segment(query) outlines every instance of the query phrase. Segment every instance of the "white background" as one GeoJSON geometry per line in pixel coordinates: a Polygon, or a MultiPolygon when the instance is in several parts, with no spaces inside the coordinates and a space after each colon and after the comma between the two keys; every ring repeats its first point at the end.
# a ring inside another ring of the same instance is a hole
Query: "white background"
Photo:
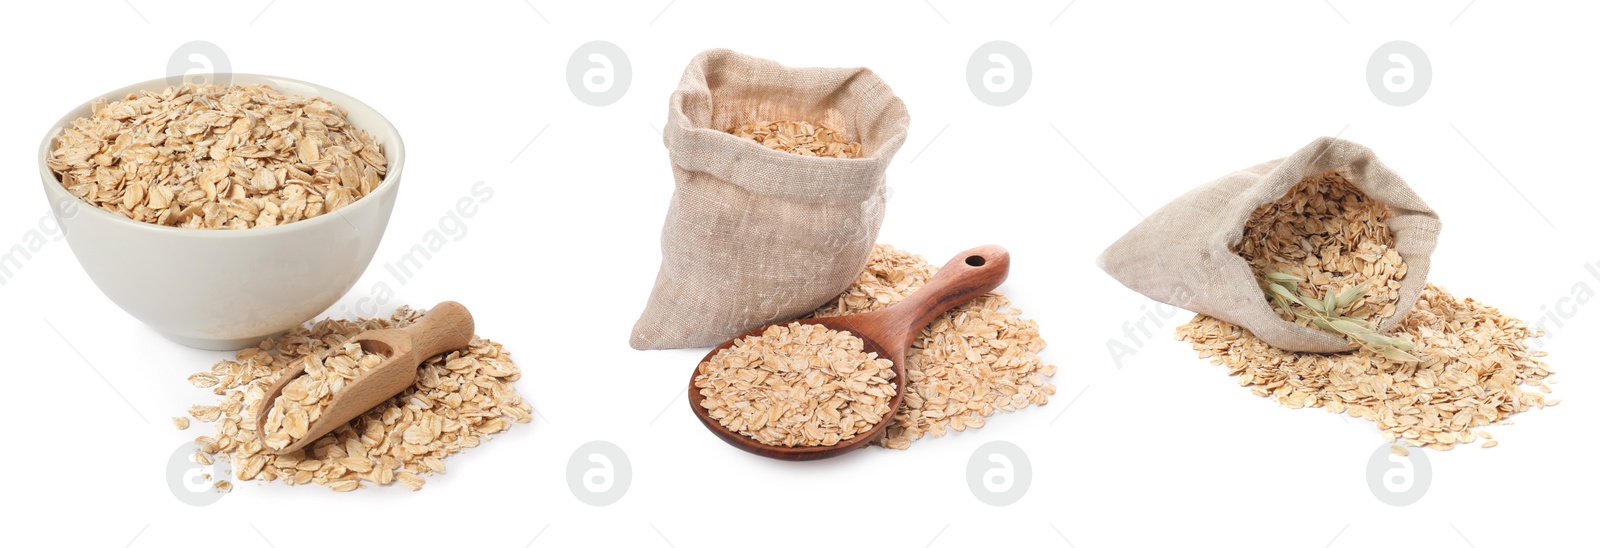
{"type": "Polygon", "coordinates": [[[64,242],[52,242],[0,288],[7,365],[4,545],[254,546],[470,542],[480,546],[693,546],[849,544],[884,546],[1162,546],[1196,543],[1260,546],[1416,545],[1477,548],[1591,540],[1595,413],[1594,334],[1600,307],[1579,305],[1546,345],[1564,405],[1516,417],[1516,425],[1490,428],[1502,446],[1430,453],[1434,482],[1417,504],[1384,505],[1366,487],[1366,461],[1382,440],[1371,423],[1261,400],[1170,336],[1180,312],[1117,368],[1105,348],[1154,304],[1099,272],[1092,260],[1104,247],[1170,198],[1226,172],[1291,153],[1317,136],[1337,134],[1372,147],[1441,213],[1446,226],[1431,280],[1530,320],[1552,311],[1577,283],[1600,289],[1583,265],[1598,262],[1595,170],[1596,7],[1582,2],[1280,0],[1248,2],[855,2],[844,5],[694,1],[602,2],[494,1],[429,4],[292,0],[225,2],[102,1],[14,3],[0,20],[8,105],[0,164],[10,190],[0,202],[0,247],[20,243],[47,212],[34,156],[44,131],[61,113],[106,90],[164,75],[172,51],[193,39],[220,45],[235,71],[274,74],[326,84],[370,103],[402,130],[410,155],[397,208],[374,264],[343,306],[390,278],[380,265],[396,260],[480,179],[493,186],[494,200],[384,308],[457,299],[473,309],[482,335],[505,343],[526,372],[518,387],[542,416],[457,457],[419,493],[388,487],[345,494],[247,482],[212,506],[187,507],[167,491],[165,459],[204,429],[176,432],[167,420],[209,396],[183,379],[229,354],[177,347],[119,310],[92,286],[64,242]],[[880,239],[940,262],[970,245],[1000,242],[1013,252],[1013,274],[1002,290],[1041,325],[1060,392],[1049,406],[992,418],[984,429],[918,442],[905,452],[869,448],[826,463],[781,463],[740,453],[705,432],[682,400],[688,374],[703,351],[633,352],[625,342],[655,277],[659,231],[673,184],[659,132],[668,98],[689,58],[708,47],[727,47],[793,65],[870,66],[895,88],[913,115],[910,137],[888,172],[893,195],[880,239]],[[968,56],[988,40],[1010,40],[1029,54],[1035,79],[1023,100],[1002,108],[977,101],[964,81],[968,56]],[[1398,108],[1377,101],[1364,80],[1368,55],[1391,39],[1417,43],[1431,59],[1435,79],[1421,102],[1398,108]],[[619,103],[597,108],[577,101],[564,80],[567,57],[592,39],[617,43],[633,63],[632,86],[619,103]],[[1035,477],[1021,501],[999,509],[982,504],[965,485],[967,460],[982,443],[1005,439],[1026,450],[1035,477]],[[632,461],[633,485],[614,506],[581,504],[566,487],[567,458],[591,439],[617,443],[632,461]]]}

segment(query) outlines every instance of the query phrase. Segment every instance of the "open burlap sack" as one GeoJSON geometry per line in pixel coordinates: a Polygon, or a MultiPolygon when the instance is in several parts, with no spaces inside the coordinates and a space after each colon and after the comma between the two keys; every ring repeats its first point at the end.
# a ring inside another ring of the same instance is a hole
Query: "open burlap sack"
{"type": "Polygon", "coordinates": [[[804,315],[844,291],[867,263],[885,211],[885,169],[906,138],[910,118],[902,102],[881,79],[865,68],[794,68],[718,48],[701,53],[691,61],[670,101],[664,138],[677,184],[662,234],[662,262],[648,305],[633,329],[630,345],[638,350],[713,346],[752,329],[804,315]],[[808,157],[770,149],[727,132],[743,124],[778,120],[807,121],[832,126],[862,145],[862,159],[808,157]]]}
{"type": "Polygon", "coordinates": [[[1162,207],[1108,248],[1098,260],[1101,268],[1125,285],[1155,300],[1212,316],[1245,328],[1271,345],[1288,351],[1339,352],[1353,348],[1340,336],[1284,320],[1273,310],[1245,259],[1234,252],[1249,218],[1259,206],[1278,200],[1304,179],[1333,169],[1368,196],[1395,209],[1388,223],[1397,250],[1409,271],[1402,281],[1395,313],[1377,327],[1385,333],[1400,323],[1414,306],[1425,285],[1441,224],[1437,214],[1395,173],[1378,160],[1372,150],[1352,142],[1326,137],[1320,138],[1290,156],[1231,173],[1191,191],[1162,207]]]}

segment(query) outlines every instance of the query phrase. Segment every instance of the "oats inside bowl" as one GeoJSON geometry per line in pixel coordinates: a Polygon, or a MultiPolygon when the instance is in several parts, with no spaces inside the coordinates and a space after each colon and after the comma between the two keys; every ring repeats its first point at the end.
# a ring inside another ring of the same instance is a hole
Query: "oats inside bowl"
{"type": "Polygon", "coordinates": [[[57,138],[46,164],[70,193],[96,207],[141,222],[186,228],[233,229],[276,226],[314,217],[339,209],[367,195],[382,182],[387,170],[386,156],[372,135],[349,124],[346,110],[324,99],[282,94],[265,85],[186,85],[157,92],[141,90],[115,102],[96,102],[92,115],[76,119],[57,138]]]}

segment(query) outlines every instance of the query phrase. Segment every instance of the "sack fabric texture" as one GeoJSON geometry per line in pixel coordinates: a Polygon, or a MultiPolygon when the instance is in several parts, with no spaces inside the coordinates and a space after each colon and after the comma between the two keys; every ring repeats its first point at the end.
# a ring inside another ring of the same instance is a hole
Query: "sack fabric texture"
{"type": "Polygon", "coordinates": [[[661,236],[662,262],[646,308],[632,331],[630,345],[639,350],[714,346],[754,328],[802,316],[841,294],[862,271],[874,246],[885,212],[885,170],[907,136],[909,116],[903,103],[883,80],[866,68],[796,68],[722,49],[703,52],[691,60],[670,100],[664,138],[676,184],[661,236]],[[820,123],[839,130],[862,145],[862,158],[809,157],[771,149],[728,132],[747,123],[780,120],[820,123]]]}
{"type": "Polygon", "coordinates": [[[1335,171],[1368,196],[1391,207],[1394,213],[1388,222],[1396,250],[1408,267],[1407,276],[1401,280],[1397,313],[1379,324],[1379,332],[1390,332],[1415,305],[1426,283],[1430,262],[1441,227],[1440,219],[1400,176],[1380,162],[1370,149],[1352,142],[1324,136],[1289,156],[1237,171],[1192,190],[1159,209],[1108,248],[1099,259],[1100,267],[1126,286],[1153,299],[1239,325],[1274,347],[1290,351],[1332,353],[1353,348],[1343,337],[1282,319],[1269,303],[1245,259],[1234,251],[1242,238],[1245,225],[1257,207],[1277,201],[1305,178],[1335,171]]]}

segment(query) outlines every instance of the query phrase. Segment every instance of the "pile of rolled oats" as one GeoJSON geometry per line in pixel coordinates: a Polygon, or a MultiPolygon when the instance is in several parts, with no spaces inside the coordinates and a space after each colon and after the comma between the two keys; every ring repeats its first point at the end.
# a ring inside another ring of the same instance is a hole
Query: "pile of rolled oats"
{"type": "Polygon", "coordinates": [[[721,425],[767,445],[787,447],[806,446],[831,446],[870,430],[889,414],[891,401],[897,389],[891,361],[864,351],[863,341],[846,331],[836,331],[820,325],[795,324],[770,326],[759,335],[745,336],[699,365],[694,385],[704,397],[701,404],[721,425]]]}
{"type": "Polygon", "coordinates": [[[842,132],[826,125],[800,121],[763,121],[744,125],[728,131],[733,135],[754,141],[770,149],[783,151],[804,156],[844,158],[861,158],[861,143],[848,140],[842,132]]]}
{"type": "MultiPolygon", "coordinates": [[[[1311,299],[1322,299],[1328,292],[1337,295],[1359,285],[1366,291],[1355,303],[1343,309],[1341,315],[1377,324],[1394,315],[1399,291],[1407,269],[1394,245],[1394,239],[1386,223],[1393,213],[1389,207],[1368,197],[1336,172],[1331,171],[1319,176],[1306,178],[1276,202],[1265,204],[1252,213],[1236,251],[1247,261],[1258,280],[1265,280],[1269,273],[1278,272],[1299,278],[1299,294],[1311,299]]],[[[1278,308],[1279,316],[1310,327],[1311,321],[1278,308]]]]}
{"type": "Polygon", "coordinates": [[[303,373],[284,386],[278,398],[273,401],[264,425],[266,430],[264,438],[267,447],[275,451],[289,446],[307,435],[309,426],[317,421],[334,396],[358,376],[383,362],[383,357],[376,354],[366,354],[358,343],[348,342],[324,358],[315,354],[301,357],[297,361],[303,363],[303,373]]]}
{"type": "MultiPolygon", "coordinates": [[[[994,291],[939,316],[919,334],[906,356],[906,394],[879,444],[892,449],[905,449],[925,435],[940,437],[949,432],[984,426],[986,418],[1003,411],[1015,411],[1033,405],[1045,405],[1057,389],[1048,379],[1056,373],[1056,366],[1045,364],[1038,354],[1045,346],[1035,321],[1023,319],[1005,296],[994,291]]],[[[816,318],[872,312],[899,302],[922,287],[938,270],[919,256],[879,243],[856,282],[833,302],[812,313],[816,318]]]]}
{"type": "MultiPolygon", "coordinates": [[[[1490,437],[1481,427],[1502,422],[1518,412],[1559,404],[1559,400],[1546,398],[1554,371],[1540,360],[1546,353],[1528,350],[1527,339],[1541,335],[1519,320],[1469,298],[1461,299],[1430,283],[1418,303],[1393,333],[1415,340],[1417,362],[1398,362],[1365,348],[1343,354],[1296,353],[1273,348],[1242,328],[1202,314],[1177,329],[1177,338],[1191,342],[1200,355],[1223,367],[1259,396],[1270,397],[1291,408],[1318,407],[1375,422],[1383,431],[1385,439],[1440,450],[1490,437]]],[[[1499,442],[1487,441],[1483,447],[1491,447],[1499,442]]]]}
{"type": "Polygon", "coordinates": [[[275,226],[318,216],[345,206],[367,195],[380,184],[387,170],[385,155],[371,135],[349,125],[344,109],[321,98],[297,98],[260,85],[187,85],[158,92],[143,91],[111,103],[95,103],[92,116],[76,119],[59,137],[47,164],[70,193],[103,210],[148,223],[189,228],[232,229],[275,226]]]}
{"type": "Polygon", "coordinates": [[[194,460],[207,465],[218,457],[230,460],[237,479],[281,480],[289,484],[319,483],[338,491],[350,491],[370,484],[385,485],[396,482],[414,490],[422,487],[425,475],[445,472],[444,457],[488,441],[491,435],[508,429],[512,422],[530,422],[533,408],[517,394],[512,383],[520,378],[520,370],[499,344],[474,336],[467,349],[432,357],[421,364],[415,385],[295,453],[273,456],[256,432],[255,417],[267,391],[290,362],[303,359],[337,362],[352,355],[347,341],[364,330],[402,328],[418,320],[424,312],[401,307],[391,318],[354,321],[326,319],[268,340],[189,378],[196,387],[209,388],[222,399],[214,405],[194,405],[188,413],[200,421],[214,423],[214,433],[195,439],[199,450],[194,460]]]}
{"type": "Polygon", "coordinates": [[[1445,450],[1489,436],[1480,428],[1503,421],[1515,413],[1560,402],[1545,399],[1553,371],[1539,359],[1546,354],[1528,349],[1528,339],[1540,335],[1519,320],[1471,299],[1459,299],[1434,284],[1427,284],[1416,305],[1390,333],[1379,334],[1371,327],[1397,313],[1398,290],[1407,271],[1387,225],[1392,210],[1368,197],[1334,171],[1302,181],[1283,198],[1254,212],[1236,249],[1267,288],[1273,282],[1295,287],[1287,294],[1314,313],[1295,315],[1280,301],[1279,314],[1304,326],[1318,322],[1360,344],[1353,352],[1338,354],[1288,352],[1264,343],[1247,330],[1203,314],[1177,329],[1177,338],[1191,342],[1200,355],[1228,368],[1242,386],[1291,408],[1319,407],[1376,422],[1388,441],[1445,450]],[[1348,306],[1334,303],[1365,289],[1365,294],[1348,306]]]}

